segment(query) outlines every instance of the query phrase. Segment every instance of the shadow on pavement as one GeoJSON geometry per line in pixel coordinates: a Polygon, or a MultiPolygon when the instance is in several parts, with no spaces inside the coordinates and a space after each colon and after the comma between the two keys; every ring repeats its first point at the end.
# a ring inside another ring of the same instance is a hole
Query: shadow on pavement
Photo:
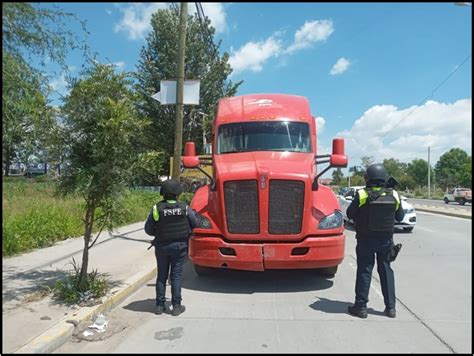
{"type": "Polygon", "coordinates": [[[319,275],[317,271],[308,269],[292,270],[267,270],[262,272],[218,269],[215,270],[211,276],[198,276],[194,270],[192,263],[188,260],[184,266],[182,285],[182,289],[188,289],[216,293],[248,294],[257,293],[266,293],[270,292],[278,293],[308,291],[329,289],[334,283],[323,276],[319,275]]]}
{"type": "MultiPolygon", "coordinates": [[[[10,302],[28,302],[25,298],[34,293],[49,290],[54,287],[56,282],[67,278],[71,272],[59,269],[53,270],[30,270],[26,272],[16,272],[17,268],[9,266],[3,266],[3,277],[2,304],[10,302]]],[[[112,280],[110,275],[106,273],[99,274],[108,280],[110,289],[112,289],[123,285],[123,281],[119,280],[112,280]]],[[[67,305],[69,304],[52,296],[51,304],[60,305],[67,305]]],[[[38,299],[42,299],[39,295],[38,299]]],[[[45,296],[50,293],[45,293],[45,296]]]]}
{"type": "MultiPolygon", "coordinates": [[[[354,304],[351,302],[347,302],[332,300],[326,298],[316,297],[319,299],[313,303],[308,306],[315,310],[320,311],[331,314],[349,314],[347,310],[350,305],[354,304]]],[[[383,316],[385,312],[381,311],[377,311],[372,308],[367,308],[367,313],[373,315],[378,315],[383,316]]]]}
{"type": "Polygon", "coordinates": [[[131,302],[131,303],[123,307],[124,309],[136,312],[145,312],[154,313],[155,309],[155,299],[153,298],[154,299],[149,299],[131,302]]]}
{"type": "Polygon", "coordinates": [[[42,290],[44,286],[52,287],[57,280],[63,279],[67,276],[67,272],[62,270],[45,271],[37,270],[33,270],[25,272],[16,272],[16,267],[4,266],[3,269],[3,278],[2,303],[16,300],[18,301],[22,300],[24,296],[42,290]]]}

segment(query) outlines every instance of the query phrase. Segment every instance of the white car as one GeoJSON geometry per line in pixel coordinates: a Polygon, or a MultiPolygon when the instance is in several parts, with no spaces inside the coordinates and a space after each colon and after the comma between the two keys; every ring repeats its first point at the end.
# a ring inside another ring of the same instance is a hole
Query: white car
{"type": "MultiPolygon", "coordinates": [[[[403,209],[405,213],[403,220],[399,222],[395,220],[395,227],[401,228],[406,232],[411,232],[414,228],[416,224],[416,212],[414,208],[411,204],[407,202],[407,198],[403,196],[400,196],[401,200],[401,204],[403,209]]],[[[348,219],[347,214],[347,209],[350,204],[355,196],[355,192],[360,189],[365,188],[364,186],[353,186],[355,187],[350,187],[348,191],[346,191],[344,196],[339,195],[337,196],[344,219],[347,222],[351,222],[351,219],[348,219]]]]}

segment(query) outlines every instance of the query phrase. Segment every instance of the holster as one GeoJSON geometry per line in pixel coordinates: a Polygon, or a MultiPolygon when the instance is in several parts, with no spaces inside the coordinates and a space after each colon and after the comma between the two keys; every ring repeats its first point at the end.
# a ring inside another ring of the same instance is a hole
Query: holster
{"type": "Polygon", "coordinates": [[[395,244],[397,245],[392,244],[388,257],[388,262],[392,262],[395,261],[402,247],[402,244],[395,244]]]}
{"type": "Polygon", "coordinates": [[[156,242],[156,238],[154,239],[151,241],[150,240],[150,245],[147,249],[147,250],[152,249],[150,248],[154,246],[156,242]]]}

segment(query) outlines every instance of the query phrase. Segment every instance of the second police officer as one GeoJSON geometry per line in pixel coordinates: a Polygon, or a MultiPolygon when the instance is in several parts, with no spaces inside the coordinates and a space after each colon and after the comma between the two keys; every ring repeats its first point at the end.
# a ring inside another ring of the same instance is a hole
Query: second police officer
{"type": "Polygon", "coordinates": [[[153,206],[145,225],[145,232],[149,235],[154,236],[153,244],[155,247],[155,254],[157,262],[158,271],[156,283],[156,314],[161,314],[166,311],[165,300],[166,283],[169,274],[171,283],[172,307],[171,314],[176,316],[184,312],[185,306],[181,304],[182,299],[181,290],[183,266],[188,254],[188,242],[192,229],[199,226],[199,221],[193,210],[184,203],[177,201],[177,197],[182,193],[182,188],[178,181],[171,179],[163,183],[160,192],[164,199],[153,206]]]}
{"type": "Polygon", "coordinates": [[[396,303],[394,273],[390,265],[389,257],[393,244],[393,236],[395,219],[399,221],[403,220],[404,214],[398,194],[394,189],[386,187],[388,176],[383,165],[379,164],[373,164],[368,167],[365,175],[366,187],[357,191],[356,195],[347,210],[347,216],[355,222],[357,244],[356,248],[357,262],[357,273],[355,291],[355,304],[348,307],[348,312],[352,315],[362,318],[367,318],[367,305],[373,267],[376,259],[385,306],[385,315],[392,318],[396,317],[395,301],[396,303]]]}

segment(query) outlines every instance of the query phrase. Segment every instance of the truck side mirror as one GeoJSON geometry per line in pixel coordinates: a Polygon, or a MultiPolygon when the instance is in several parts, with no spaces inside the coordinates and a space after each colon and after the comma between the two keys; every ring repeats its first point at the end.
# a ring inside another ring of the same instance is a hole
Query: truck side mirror
{"type": "Polygon", "coordinates": [[[183,157],[181,157],[182,162],[184,167],[187,168],[198,168],[200,163],[198,158],[200,157],[196,156],[195,143],[193,142],[186,142],[185,147],[185,152],[183,157]]]}
{"type": "Polygon", "coordinates": [[[348,163],[348,159],[344,152],[344,139],[340,138],[333,138],[333,150],[332,154],[323,155],[319,155],[315,156],[315,164],[328,163],[329,161],[329,165],[317,175],[314,179],[312,186],[312,190],[318,190],[318,180],[325,172],[331,168],[336,167],[346,167],[348,163]],[[317,160],[323,158],[325,160],[317,160]]]}
{"type": "Polygon", "coordinates": [[[344,152],[344,139],[340,138],[334,138],[333,141],[333,151],[331,155],[330,156],[330,166],[335,167],[347,167],[347,163],[348,163],[347,157],[344,152]]]}
{"type": "Polygon", "coordinates": [[[215,190],[215,182],[213,178],[205,171],[200,167],[200,158],[196,155],[195,142],[186,142],[185,147],[185,151],[184,156],[181,157],[181,161],[184,167],[188,169],[197,169],[200,171],[210,179],[211,185],[210,183],[211,190],[215,190]]]}

